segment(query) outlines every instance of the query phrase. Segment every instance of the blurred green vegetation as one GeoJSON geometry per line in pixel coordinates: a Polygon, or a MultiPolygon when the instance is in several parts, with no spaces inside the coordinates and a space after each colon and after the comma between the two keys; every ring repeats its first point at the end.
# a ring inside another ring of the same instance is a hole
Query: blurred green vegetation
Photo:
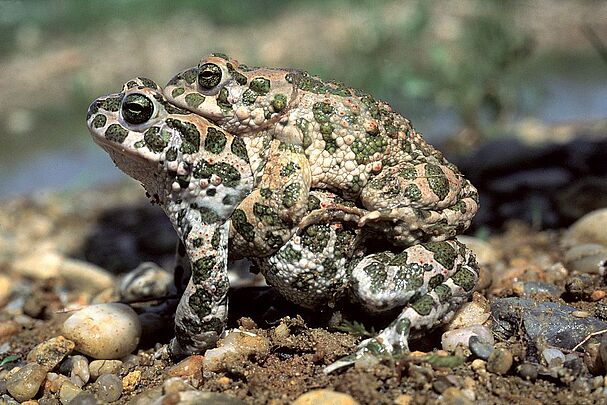
{"type": "MultiPolygon", "coordinates": [[[[0,0],[0,62],[15,70],[40,74],[40,82],[10,80],[0,81],[0,99],[6,100],[0,110],[0,129],[4,148],[0,152],[0,170],[23,160],[23,155],[89,144],[84,123],[84,111],[93,98],[120,88],[122,77],[133,74],[149,74],[161,81],[211,51],[224,51],[250,65],[276,65],[302,68],[328,79],[336,79],[388,101],[417,124],[448,117],[449,124],[443,135],[468,134],[469,144],[505,132],[514,119],[530,116],[542,100],[544,83],[536,78],[559,69],[585,73],[583,67],[601,60],[597,52],[580,53],[576,47],[562,47],[556,51],[536,46],[536,34],[520,23],[522,10],[533,5],[521,0],[468,0],[464,1],[418,0],[403,1],[341,0],[260,0],[256,1],[166,0],[0,0]],[[60,55],[65,50],[69,56],[53,61],[53,53],[60,55]],[[64,71],[48,62],[68,64],[64,71]],[[70,65],[71,51],[78,62],[70,65]],[[187,42],[183,35],[197,39],[187,42]]],[[[572,2],[581,5],[593,4],[592,0],[579,0],[572,2]]]]}

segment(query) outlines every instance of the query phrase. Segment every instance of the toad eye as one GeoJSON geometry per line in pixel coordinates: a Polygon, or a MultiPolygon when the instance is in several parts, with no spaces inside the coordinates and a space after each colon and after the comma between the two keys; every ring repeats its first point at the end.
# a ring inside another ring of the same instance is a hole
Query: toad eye
{"type": "Polygon", "coordinates": [[[152,117],[154,109],[152,101],[147,97],[141,94],[128,94],[123,101],[121,109],[124,120],[131,124],[140,124],[146,122],[152,117]]]}
{"type": "Polygon", "coordinates": [[[206,63],[200,66],[200,71],[198,75],[198,83],[202,89],[209,90],[217,86],[221,82],[222,74],[220,67],[215,64],[211,63],[206,63]]]}

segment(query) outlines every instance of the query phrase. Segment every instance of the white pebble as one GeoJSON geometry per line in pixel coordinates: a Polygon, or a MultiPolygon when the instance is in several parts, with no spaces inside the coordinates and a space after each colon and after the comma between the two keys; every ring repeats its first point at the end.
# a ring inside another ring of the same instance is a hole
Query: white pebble
{"type": "Polygon", "coordinates": [[[78,351],[96,359],[117,359],[123,357],[136,349],[141,335],[141,323],[136,313],[128,305],[116,303],[91,305],[76,312],[63,322],[63,335],[75,342],[78,351]]]}
{"type": "Polygon", "coordinates": [[[454,351],[458,345],[462,345],[467,348],[469,343],[470,336],[478,336],[480,340],[485,342],[492,346],[494,343],[494,339],[491,332],[487,327],[480,325],[473,325],[468,327],[459,329],[451,330],[444,333],[441,338],[442,348],[447,351],[454,351]]]}

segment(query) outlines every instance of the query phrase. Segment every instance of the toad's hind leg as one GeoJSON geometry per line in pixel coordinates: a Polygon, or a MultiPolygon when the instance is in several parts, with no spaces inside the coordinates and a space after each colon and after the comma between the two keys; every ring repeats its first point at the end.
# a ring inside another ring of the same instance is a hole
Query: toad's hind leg
{"type": "Polygon", "coordinates": [[[438,161],[434,163],[421,163],[415,164],[407,162],[383,168],[381,172],[371,179],[361,192],[360,198],[363,206],[371,212],[359,220],[359,226],[381,227],[394,245],[407,246],[429,240],[446,240],[465,230],[478,209],[478,193],[468,180],[463,177],[456,167],[445,161],[438,161]]]}
{"type": "Polygon", "coordinates": [[[451,319],[459,306],[469,298],[478,280],[479,270],[474,254],[464,245],[455,240],[432,242],[412,246],[397,254],[386,252],[370,255],[358,262],[352,270],[352,279],[351,294],[353,299],[360,302],[369,312],[381,312],[397,307],[405,305],[396,319],[392,322],[375,337],[361,342],[355,353],[330,365],[325,369],[327,373],[353,363],[359,358],[368,355],[382,356],[409,352],[408,337],[418,331],[428,330],[451,319]]]}

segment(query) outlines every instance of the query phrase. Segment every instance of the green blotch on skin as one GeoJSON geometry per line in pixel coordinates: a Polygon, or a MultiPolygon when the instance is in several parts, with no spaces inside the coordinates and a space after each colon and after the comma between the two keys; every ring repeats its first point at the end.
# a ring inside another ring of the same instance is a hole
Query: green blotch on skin
{"type": "Polygon", "coordinates": [[[199,284],[209,279],[209,277],[213,274],[213,270],[217,263],[215,255],[208,255],[195,261],[193,267],[192,277],[195,284],[199,284]]]}
{"type": "Polygon", "coordinates": [[[105,111],[116,112],[120,109],[121,102],[121,98],[119,97],[109,97],[104,99],[97,102],[98,107],[107,110],[105,111]]]}
{"type": "Polygon", "coordinates": [[[415,167],[408,167],[404,168],[399,172],[399,176],[402,177],[407,180],[414,180],[418,177],[417,172],[415,167]]]}
{"type": "Polygon", "coordinates": [[[204,160],[200,160],[194,167],[192,173],[195,178],[199,179],[203,178],[208,179],[214,174],[222,179],[222,184],[227,187],[233,187],[237,186],[241,178],[240,173],[232,166],[223,162],[219,162],[212,164],[204,160]]]}
{"type": "Polygon", "coordinates": [[[204,239],[202,238],[197,238],[192,240],[192,245],[194,248],[198,248],[202,246],[204,243],[204,239]]]}
{"type": "Polygon", "coordinates": [[[447,178],[439,165],[427,164],[425,166],[425,173],[427,177],[427,181],[431,190],[438,196],[440,200],[444,200],[449,192],[449,183],[447,178]]]}
{"type": "Polygon", "coordinates": [[[295,123],[296,127],[300,129],[302,133],[303,138],[302,141],[302,145],[304,149],[308,148],[312,143],[312,136],[311,138],[309,128],[310,122],[303,118],[298,118],[295,123]]]}
{"type": "Polygon", "coordinates": [[[455,284],[459,286],[465,290],[465,291],[469,292],[473,290],[475,286],[477,281],[477,277],[475,273],[465,268],[460,268],[451,278],[455,284]]]}
{"type": "Polygon", "coordinates": [[[318,253],[322,252],[327,245],[329,241],[330,237],[330,230],[329,225],[321,224],[316,224],[308,227],[303,235],[301,239],[304,246],[314,253],[318,253]]]}
{"type": "Polygon", "coordinates": [[[285,95],[281,94],[276,94],[273,99],[271,103],[272,106],[275,112],[279,112],[283,110],[287,105],[287,98],[285,95]]]}
{"type": "Polygon", "coordinates": [[[254,104],[259,94],[250,89],[248,89],[243,92],[242,96],[242,100],[243,104],[249,106],[254,104]]]}
{"type": "Polygon", "coordinates": [[[180,76],[189,84],[193,84],[197,79],[198,74],[196,69],[190,69],[186,71],[181,73],[180,76]]]}
{"type": "Polygon", "coordinates": [[[224,321],[217,317],[212,317],[204,322],[201,326],[201,331],[211,332],[215,332],[218,336],[219,335],[223,332],[225,325],[224,321]]]}
{"type": "Polygon", "coordinates": [[[257,217],[259,221],[271,226],[278,226],[282,225],[282,221],[276,212],[270,207],[256,202],[253,206],[253,214],[257,217]]]}
{"type": "Polygon", "coordinates": [[[247,221],[246,215],[242,209],[236,209],[233,213],[231,217],[234,228],[244,239],[250,242],[255,239],[255,235],[254,226],[247,221]]]}
{"type": "Polygon", "coordinates": [[[144,141],[147,147],[151,150],[157,153],[161,152],[167,147],[170,136],[167,132],[162,131],[157,127],[150,127],[144,134],[144,141]]]}
{"type": "Polygon", "coordinates": [[[185,89],[182,87],[177,87],[173,89],[171,93],[172,97],[175,98],[181,95],[185,92],[185,89]]]}
{"type": "Polygon", "coordinates": [[[231,144],[231,152],[238,157],[244,161],[248,163],[249,163],[248,153],[247,151],[245,142],[240,138],[236,137],[234,137],[231,144]]]}
{"type": "Polygon", "coordinates": [[[430,278],[430,279],[428,283],[428,287],[431,289],[433,289],[444,282],[444,277],[442,274],[438,274],[430,278]]]}
{"type": "Polygon", "coordinates": [[[247,81],[247,79],[244,75],[237,71],[231,63],[227,63],[226,66],[229,73],[239,85],[246,85],[247,81]]]}
{"type": "Polygon", "coordinates": [[[440,284],[434,288],[434,291],[439,299],[440,303],[445,303],[449,301],[450,300],[452,296],[452,292],[451,288],[444,284],[440,284]]]}
{"type": "Polygon", "coordinates": [[[336,233],[336,239],[334,247],[334,255],[335,259],[338,259],[351,256],[351,249],[352,243],[355,239],[355,235],[353,231],[349,230],[337,230],[336,233]]]}
{"type": "Polygon", "coordinates": [[[292,175],[298,168],[299,170],[299,166],[293,162],[289,162],[289,163],[281,168],[280,173],[281,177],[286,177],[292,175]]]}
{"type": "Polygon", "coordinates": [[[189,297],[188,302],[193,311],[198,317],[203,318],[207,316],[211,313],[211,305],[213,301],[212,295],[207,291],[201,288],[197,288],[195,292],[189,297]]]}
{"type": "Polygon", "coordinates": [[[168,149],[166,153],[166,160],[169,161],[174,161],[176,160],[178,155],[178,151],[176,147],[172,147],[168,149]]]}
{"type": "Polygon", "coordinates": [[[232,105],[228,100],[228,92],[226,88],[225,87],[221,89],[217,98],[217,104],[223,111],[227,111],[232,110],[232,105]]]}
{"type": "Polygon", "coordinates": [[[138,86],[138,83],[136,81],[132,80],[131,80],[126,83],[126,88],[129,89],[133,88],[134,87],[138,86]]]}
{"type": "Polygon", "coordinates": [[[99,128],[105,126],[106,122],[107,124],[107,119],[105,115],[101,114],[97,114],[99,115],[96,115],[92,122],[92,126],[95,128],[99,128]]]}
{"type": "Polygon", "coordinates": [[[298,87],[302,90],[317,94],[332,94],[346,97],[351,95],[347,88],[343,84],[335,82],[330,82],[326,83],[318,78],[312,77],[306,72],[303,72],[284,79],[290,82],[295,82],[298,87]]]}
{"type": "Polygon", "coordinates": [[[180,147],[180,152],[187,154],[191,154],[195,153],[199,151],[200,143],[200,134],[195,125],[187,122],[181,121],[176,119],[168,118],[166,121],[167,126],[178,131],[182,140],[182,143],[180,147]]]}
{"type": "Polygon", "coordinates": [[[185,101],[188,106],[192,108],[196,108],[205,101],[205,97],[197,93],[191,93],[185,96],[185,101]]]}
{"type": "Polygon", "coordinates": [[[227,142],[227,139],[224,133],[212,127],[209,127],[205,138],[204,149],[212,153],[217,154],[221,153],[224,149],[227,142]]]}
{"type": "Polygon", "coordinates": [[[264,239],[266,243],[269,247],[273,249],[277,249],[281,247],[286,241],[279,235],[277,235],[272,232],[267,232],[264,239]]]}
{"type": "Polygon", "coordinates": [[[410,331],[411,323],[409,319],[405,318],[401,319],[399,319],[395,321],[395,330],[399,335],[404,336],[408,336],[410,331]]]}
{"type": "Polygon", "coordinates": [[[320,209],[320,199],[315,196],[311,195],[310,195],[308,199],[308,203],[307,205],[308,211],[312,211],[318,209],[320,209]]]}
{"type": "Polygon", "coordinates": [[[406,186],[405,191],[405,195],[412,201],[418,201],[421,199],[422,195],[421,191],[417,185],[413,184],[410,184],[406,186]]]}
{"type": "Polygon", "coordinates": [[[200,219],[202,223],[209,224],[215,223],[221,220],[220,216],[214,211],[212,209],[205,207],[200,207],[198,210],[200,214],[200,219]]]}
{"type": "Polygon", "coordinates": [[[270,90],[270,82],[268,79],[261,77],[257,77],[250,81],[249,88],[256,93],[263,95],[267,94],[270,90]]]}
{"type": "Polygon", "coordinates": [[[301,258],[301,252],[294,250],[291,245],[287,245],[278,252],[277,255],[282,261],[289,263],[294,263],[298,262],[301,258]]]}
{"type": "Polygon", "coordinates": [[[119,124],[112,124],[105,130],[105,138],[110,141],[118,143],[123,143],[127,136],[129,132],[119,124]]]}
{"type": "Polygon", "coordinates": [[[411,308],[415,310],[419,314],[423,316],[429,315],[432,309],[435,305],[434,299],[430,295],[426,294],[411,304],[411,308]]]}
{"type": "Polygon", "coordinates": [[[433,253],[435,260],[447,269],[452,269],[454,265],[457,255],[457,253],[453,246],[447,242],[429,242],[421,244],[425,249],[433,253]]]}
{"type": "Polygon", "coordinates": [[[301,186],[297,183],[293,183],[284,188],[283,194],[282,203],[284,207],[289,208],[296,204],[299,199],[301,186]]]}
{"type": "Polygon", "coordinates": [[[393,266],[398,266],[402,267],[407,265],[408,255],[406,251],[403,251],[397,254],[396,254],[389,260],[388,265],[393,266]]]}
{"type": "Polygon", "coordinates": [[[459,201],[450,207],[449,207],[451,210],[460,212],[463,214],[465,214],[467,210],[467,206],[465,202],[460,200],[461,201],[459,201]]]}
{"type": "Polygon", "coordinates": [[[264,188],[260,189],[260,196],[265,199],[270,199],[273,194],[272,190],[269,188],[264,188]]]}
{"type": "Polygon", "coordinates": [[[153,81],[149,79],[142,77],[137,78],[139,79],[144,86],[150,88],[154,89],[158,89],[158,88],[157,84],[153,81]]]}

